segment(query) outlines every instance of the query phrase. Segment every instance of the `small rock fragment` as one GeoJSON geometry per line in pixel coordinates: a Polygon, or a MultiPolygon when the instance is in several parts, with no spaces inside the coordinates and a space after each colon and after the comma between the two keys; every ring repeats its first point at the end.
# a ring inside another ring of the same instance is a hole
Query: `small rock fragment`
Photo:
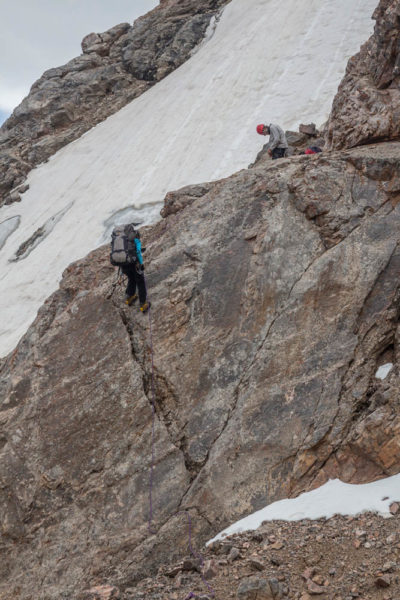
{"type": "Polygon", "coordinates": [[[238,548],[234,547],[232,547],[228,555],[228,560],[229,562],[233,562],[234,561],[240,557],[240,552],[238,548]]]}
{"type": "Polygon", "coordinates": [[[83,596],[84,600],[116,600],[120,598],[120,594],[118,589],[114,586],[108,585],[100,585],[89,589],[85,591],[83,596]]]}
{"type": "Polygon", "coordinates": [[[376,586],[382,588],[386,588],[390,586],[391,585],[391,581],[390,576],[386,575],[384,575],[377,577],[377,579],[375,581],[376,586]]]}
{"type": "Polygon", "coordinates": [[[250,558],[249,563],[249,564],[252,568],[256,570],[261,571],[264,569],[264,565],[262,561],[256,558],[250,558]]]}
{"type": "Polygon", "coordinates": [[[397,565],[396,562],[392,561],[388,561],[383,565],[382,570],[385,574],[387,572],[392,572],[396,569],[397,565]]]}
{"type": "Polygon", "coordinates": [[[267,580],[256,576],[252,576],[241,581],[237,593],[237,598],[240,600],[273,600],[274,596],[267,580]]]}
{"type": "Polygon", "coordinates": [[[19,186],[18,185],[17,192],[20,194],[22,194],[29,190],[29,184],[23,184],[19,186]]]}
{"type": "Polygon", "coordinates": [[[211,559],[204,562],[203,573],[204,578],[208,580],[211,579],[216,576],[218,572],[218,568],[216,562],[211,559]]]}
{"type": "Polygon", "coordinates": [[[269,546],[270,549],[279,550],[283,548],[284,547],[284,543],[281,541],[277,541],[269,546]]]}
{"type": "Polygon", "coordinates": [[[281,590],[281,586],[279,582],[276,578],[272,578],[268,581],[272,594],[273,598],[278,598],[281,594],[280,595],[281,590]]]}
{"type": "Polygon", "coordinates": [[[187,571],[192,571],[201,572],[201,570],[197,562],[192,559],[188,558],[187,558],[183,561],[182,570],[187,571]]]}
{"type": "Polygon", "coordinates": [[[313,136],[317,134],[316,125],[313,123],[309,124],[300,124],[299,128],[299,132],[308,135],[313,136]]]}
{"type": "Polygon", "coordinates": [[[365,539],[367,538],[367,532],[364,530],[357,529],[356,528],[355,533],[358,538],[365,539]]]}
{"type": "Polygon", "coordinates": [[[165,570],[165,575],[172,578],[173,577],[174,577],[179,573],[180,573],[182,569],[182,565],[176,565],[174,566],[166,571],[165,570]]]}
{"type": "Polygon", "coordinates": [[[313,581],[308,579],[307,584],[307,589],[310,594],[315,595],[321,594],[325,593],[326,590],[324,586],[319,585],[313,581]]]}
{"type": "Polygon", "coordinates": [[[307,580],[312,578],[315,572],[315,567],[307,567],[304,571],[302,575],[302,577],[306,580],[307,580]]]}

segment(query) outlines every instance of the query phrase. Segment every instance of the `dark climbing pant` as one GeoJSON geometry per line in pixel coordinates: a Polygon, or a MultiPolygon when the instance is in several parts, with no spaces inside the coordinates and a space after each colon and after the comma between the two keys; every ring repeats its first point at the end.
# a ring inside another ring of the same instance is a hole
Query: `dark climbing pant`
{"type": "Polygon", "coordinates": [[[134,295],[136,291],[136,287],[138,288],[139,298],[140,304],[144,304],[147,296],[144,277],[142,273],[138,271],[135,265],[122,265],[121,269],[124,275],[128,276],[128,282],[127,286],[126,291],[127,296],[129,297],[134,295]]]}
{"type": "Polygon", "coordinates": [[[284,157],[286,152],[286,148],[275,148],[272,152],[272,159],[275,160],[284,157]]]}

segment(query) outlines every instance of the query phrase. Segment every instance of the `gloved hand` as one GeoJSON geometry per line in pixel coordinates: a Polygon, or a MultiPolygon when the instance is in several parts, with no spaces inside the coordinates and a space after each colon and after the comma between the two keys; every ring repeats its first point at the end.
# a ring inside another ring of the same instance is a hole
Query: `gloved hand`
{"type": "Polygon", "coordinates": [[[143,272],[145,269],[144,264],[140,265],[140,270],[143,272]]]}

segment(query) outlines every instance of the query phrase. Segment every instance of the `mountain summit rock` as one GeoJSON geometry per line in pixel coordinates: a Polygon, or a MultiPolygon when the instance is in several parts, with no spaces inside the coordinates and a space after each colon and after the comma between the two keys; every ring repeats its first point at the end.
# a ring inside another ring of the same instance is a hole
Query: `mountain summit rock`
{"type": "Polygon", "coordinates": [[[91,33],[82,40],[82,55],[57,68],[48,69],[33,85],[30,92],[0,129],[0,205],[16,201],[9,192],[19,186],[33,167],[46,160],[58,150],[121,108],[148,89],[186,61],[204,36],[210,21],[229,0],[168,0],[135,21],[133,25],[122,23],[103,33],[91,33]]]}
{"type": "Polygon", "coordinates": [[[359,53],[350,59],[345,76],[341,83],[337,94],[334,100],[326,137],[328,147],[334,149],[347,148],[362,144],[399,139],[400,133],[400,44],[399,40],[400,6],[398,0],[381,0],[373,16],[376,21],[374,33],[362,47],[359,53]]]}

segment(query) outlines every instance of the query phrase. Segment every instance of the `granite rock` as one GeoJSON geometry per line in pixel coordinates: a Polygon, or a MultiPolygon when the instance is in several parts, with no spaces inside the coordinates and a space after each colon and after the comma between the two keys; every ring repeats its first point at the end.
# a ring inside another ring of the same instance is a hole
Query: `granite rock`
{"type": "Polygon", "coordinates": [[[400,8],[398,0],[380,0],[373,16],[376,22],[373,35],[361,48],[360,52],[349,60],[346,72],[334,101],[326,133],[327,147],[331,149],[347,148],[362,144],[398,139],[400,134],[400,8]]]}
{"type": "Polygon", "coordinates": [[[147,283],[153,306],[150,317],[124,305],[124,290],[120,287],[111,295],[115,272],[109,264],[106,246],[66,269],[59,290],[45,302],[35,321],[13,353],[0,362],[0,596],[9,593],[17,600],[28,600],[32,592],[52,600],[60,597],[60,590],[74,600],[78,590],[89,590],[103,583],[123,590],[186,552],[188,529],[187,509],[192,518],[192,536],[199,544],[236,519],[283,497],[308,490],[334,476],[357,484],[399,472],[399,435],[398,310],[400,295],[399,203],[391,183],[399,177],[400,143],[390,143],[312,158],[300,156],[244,170],[224,180],[174,192],[176,210],[154,226],[143,229],[147,283]],[[152,348],[154,352],[155,419],[153,497],[153,533],[149,533],[149,473],[152,451],[152,348]],[[377,367],[389,355],[394,366],[385,380],[375,379],[377,367]]]}

